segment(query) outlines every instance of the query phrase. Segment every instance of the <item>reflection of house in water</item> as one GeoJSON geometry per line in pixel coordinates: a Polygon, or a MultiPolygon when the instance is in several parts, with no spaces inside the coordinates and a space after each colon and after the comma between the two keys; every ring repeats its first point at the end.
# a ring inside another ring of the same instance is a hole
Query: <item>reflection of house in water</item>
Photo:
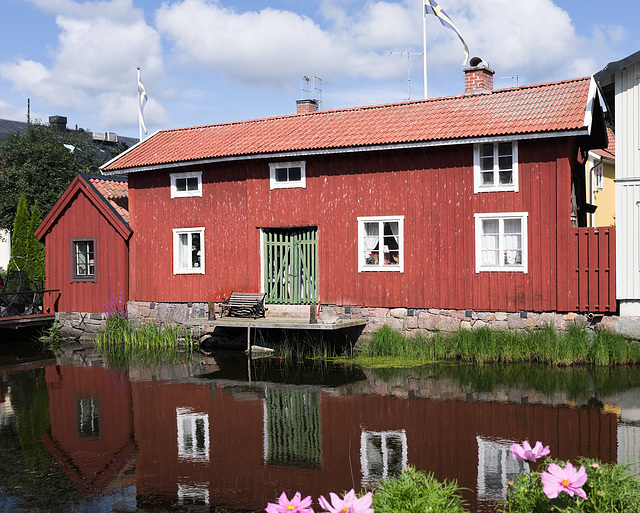
{"type": "Polygon", "coordinates": [[[46,378],[50,401],[51,432],[43,437],[43,443],[56,459],[77,489],[85,495],[91,495],[115,488],[121,488],[132,484],[135,459],[135,443],[133,429],[133,414],[131,406],[131,389],[126,372],[105,369],[101,367],[51,366],[46,367],[46,378]]]}
{"type": "Polygon", "coordinates": [[[630,428],[620,426],[616,413],[597,407],[536,404],[522,400],[507,402],[481,399],[449,384],[449,398],[426,397],[431,390],[424,379],[416,389],[374,379],[332,387],[242,382],[189,377],[186,366],[175,371],[133,369],[127,374],[96,367],[49,366],[46,373],[51,401],[51,434],[43,441],[78,488],[88,495],[131,483],[122,477],[135,463],[136,507],[165,502],[192,510],[216,507],[258,511],[284,491],[290,494],[298,490],[315,498],[336,491],[369,486],[409,465],[433,473],[438,480],[457,480],[461,486],[478,492],[465,495],[471,511],[491,511],[498,496],[504,492],[505,481],[524,467],[510,458],[509,447],[513,441],[539,440],[550,446],[554,458],[573,459],[583,455],[609,462],[619,458],[618,436],[625,436],[630,444],[637,438],[630,428]]]}

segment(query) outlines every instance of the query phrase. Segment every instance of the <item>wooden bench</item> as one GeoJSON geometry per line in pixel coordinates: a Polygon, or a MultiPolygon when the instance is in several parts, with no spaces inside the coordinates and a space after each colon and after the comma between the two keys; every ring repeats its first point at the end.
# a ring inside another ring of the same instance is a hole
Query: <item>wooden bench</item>
{"type": "Polygon", "coordinates": [[[228,316],[249,317],[255,318],[259,317],[265,317],[266,310],[264,303],[265,293],[232,292],[228,298],[221,303],[222,311],[221,316],[225,316],[225,312],[228,316]]]}

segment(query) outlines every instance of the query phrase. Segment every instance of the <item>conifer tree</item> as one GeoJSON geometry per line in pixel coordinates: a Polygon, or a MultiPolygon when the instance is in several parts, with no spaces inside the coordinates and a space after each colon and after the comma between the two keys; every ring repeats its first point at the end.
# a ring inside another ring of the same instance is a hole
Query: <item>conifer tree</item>
{"type": "Polygon", "coordinates": [[[28,247],[30,224],[30,216],[25,195],[21,193],[18,203],[16,214],[14,220],[14,225],[11,237],[11,259],[8,268],[9,271],[21,269],[25,269],[24,261],[22,258],[28,258],[28,247]]]}
{"type": "Polygon", "coordinates": [[[32,285],[34,290],[44,288],[45,270],[45,244],[36,238],[35,233],[41,222],[41,213],[36,199],[33,206],[31,216],[29,234],[28,260],[34,282],[32,285]]]}

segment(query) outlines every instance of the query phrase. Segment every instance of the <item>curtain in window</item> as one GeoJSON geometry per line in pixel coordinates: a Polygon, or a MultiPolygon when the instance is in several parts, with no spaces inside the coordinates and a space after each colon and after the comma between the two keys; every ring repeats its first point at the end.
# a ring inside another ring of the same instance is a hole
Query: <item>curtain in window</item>
{"type": "Polygon", "coordinates": [[[189,234],[179,234],[179,267],[183,269],[185,268],[189,268],[190,257],[190,253],[189,234]]]}
{"type": "Polygon", "coordinates": [[[496,219],[482,220],[482,265],[498,265],[499,261],[499,220],[496,219]]]}

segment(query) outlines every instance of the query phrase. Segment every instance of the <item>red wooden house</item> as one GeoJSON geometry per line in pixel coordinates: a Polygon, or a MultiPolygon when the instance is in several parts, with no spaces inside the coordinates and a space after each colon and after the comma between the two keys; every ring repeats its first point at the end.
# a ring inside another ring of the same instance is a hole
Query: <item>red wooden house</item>
{"type": "Polygon", "coordinates": [[[78,174],[35,232],[36,236],[46,244],[46,272],[48,288],[61,291],[55,306],[55,312],[70,312],[103,313],[112,297],[119,298],[126,304],[129,286],[128,247],[132,232],[128,225],[128,191],[126,179],[78,174]]]}
{"type": "Polygon", "coordinates": [[[481,63],[465,70],[467,85],[479,76],[486,89],[470,90],[459,96],[331,111],[320,111],[233,123],[160,131],[103,166],[104,175],[128,174],[131,237],[129,299],[133,302],[183,303],[219,301],[234,291],[267,292],[267,303],[336,305],[340,306],[521,312],[615,311],[612,266],[594,273],[594,256],[607,256],[611,246],[593,247],[594,233],[578,232],[576,227],[585,225],[584,156],[589,149],[604,147],[607,141],[600,103],[590,78],[492,91],[492,71],[481,63]],[[596,275],[603,283],[587,280],[596,275]],[[591,243],[589,251],[578,244],[591,243]]]}

